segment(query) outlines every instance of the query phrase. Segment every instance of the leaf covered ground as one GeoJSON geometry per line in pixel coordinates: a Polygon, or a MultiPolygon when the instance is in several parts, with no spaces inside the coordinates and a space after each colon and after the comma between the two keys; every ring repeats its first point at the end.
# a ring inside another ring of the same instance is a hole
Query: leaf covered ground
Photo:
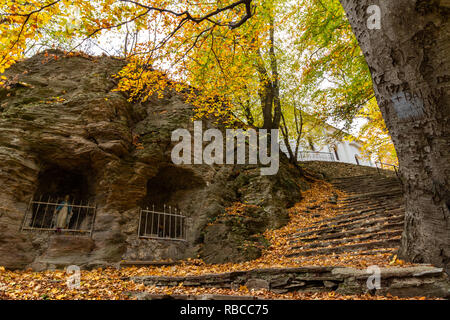
{"type": "Polygon", "coordinates": [[[266,299],[312,300],[425,300],[424,296],[406,299],[392,296],[352,295],[341,295],[333,292],[315,293],[304,293],[296,292],[284,294],[276,294],[267,290],[248,290],[245,286],[237,290],[210,288],[198,288],[178,286],[174,288],[146,286],[121,279],[134,274],[150,271],[145,268],[129,268],[119,269],[108,268],[81,272],[80,289],[69,289],[66,282],[68,276],[64,270],[39,272],[21,271],[7,271],[2,269],[0,273],[0,299],[9,300],[23,299],[28,300],[79,300],[83,299],[96,300],[126,300],[135,299],[131,292],[147,292],[152,294],[173,295],[197,295],[208,294],[242,296],[253,296],[266,299]]]}
{"type": "MultiPolygon", "coordinates": [[[[333,293],[299,293],[276,294],[265,290],[249,291],[245,286],[237,290],[210,288],[196,288],[179,286],[174,288],[161,288],[139,284],[123,279],[132,276],[154,275],[177,276],[195,275],[249,270],[261,268],[281,267],[316,266],[345,266],[359,268],[365,268],[372,265],[383,267],[409,265],[389,254],[365,255],[346,254],[317,256],[297,258],[287,258],[283,256],[291,249],[290,236],[299,229],[309,227],[313,223],[325,218],[333,217],[340,214],[339,205],[328,202],[331,197],[337,194],[340,198],[346,195],[334,188],[329,184],[322,181],[311,185],[311,189],[303,193],[304,199],[290,210],[291,222],[281,229],[267,231],[264,235],[271,244],[259,259],[252,261],[240,263],[230,263],[218,265],[209,265],[198,259],[192,259],[184,261],[177,265],[156,267],[130,267],[118,269],[110,268],[81,271],[81,280],[79,289],[69,289],[67,285],[68,274],[63,270],[36,272],[30,270],[20,271],[9,271],[0,266],[0,299],[135,299],[131,292],[146,292],[154,294],[166,294],[171,295],[184,294],[193,295],[208,294],[256,296],[261,298],[274,299],[293,299],[312,300],[323,299],[344,300],[401,299],[397,297],[387,296],[358,295],[346,296],[333,293]]],[[[416,297],[410,299],[426,299],[423,297],[416,297]]]]}

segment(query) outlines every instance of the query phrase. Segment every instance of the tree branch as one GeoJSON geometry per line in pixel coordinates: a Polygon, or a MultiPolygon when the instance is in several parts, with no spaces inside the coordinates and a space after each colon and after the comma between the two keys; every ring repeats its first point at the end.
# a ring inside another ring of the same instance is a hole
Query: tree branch
{"type": "Polygon", "coordinates": [[[128,3],[133,4],[142,8],[153,11],[157,11],[161,13],[167,13],[177,17],[181,17],[186,20],[191,21],[198,24],[204,21],[208,21],[216,25],[223,26],[227,26],[231,29],[237,28],[244,24],[245,22],[253,16],[252,8],[251,4],[253,0],[240,0],[232,3],[224,7],[217,9],[206,14],[202,16],[195,17],[187,10],[180,12],[176,12],[169,9],[161,8],[145,5],[134,0],[119,0],[119,1],[128,3]],[[223,12],[231,10],[241,5],[245,5],[245,14],[239,21],[235,22],[231,22],[226,25],[212,20],[210,19],[223,12]]]}

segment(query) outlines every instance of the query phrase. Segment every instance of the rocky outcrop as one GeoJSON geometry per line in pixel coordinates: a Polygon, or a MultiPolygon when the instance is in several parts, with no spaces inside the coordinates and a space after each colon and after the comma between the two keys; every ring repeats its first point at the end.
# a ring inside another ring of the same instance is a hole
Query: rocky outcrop
{"type": "MultiPolygon", "coordinates": [[[[74,264],[86,267],[109,265],[125,260],[174,260],[201,255],[209,262],[242,261],[256,257],[264,240],[258,235],[267,228],[276,228],[286,223],[288,218],[287,208],[300,199],[300,189],[307,188],[299,173],[282,158],[278,176],[260,176],[257,166],[173,165],[170,156],[172,146],[171,131],[184,127],[192,132],[192,107],[184,102],[182,95],[168,91],[163,98],[155,97],[144,103],[130,103],[124,94],[114,91],[116,84],[112,76],[124,66],[124,61],[108,57],[65,56],[61,52],[51,51],[18,63],[6,71],[7,86],[0,88],[0,264],[10,268],[32,267],[38,269],[57,267],[74,264]],[[68,193],[98,206],[92,236],[49,232],[20,232],[27,205],[32,197],[38,195],[61,197],[68,193]],[[186,242],[144,239],[138,237],[140,207],[162,203],[178,208],[188,217],[186,242]],[[219,219],[234,203],[244,203],[254,207],[242,214],[246,227],[241,230],[235,227],[239,222],[219,219]],[[246,238],[245,250],[241,241],[246,238]]],[[[204,120],[204,128],[214,127],[212,120],[204,120]]]]}

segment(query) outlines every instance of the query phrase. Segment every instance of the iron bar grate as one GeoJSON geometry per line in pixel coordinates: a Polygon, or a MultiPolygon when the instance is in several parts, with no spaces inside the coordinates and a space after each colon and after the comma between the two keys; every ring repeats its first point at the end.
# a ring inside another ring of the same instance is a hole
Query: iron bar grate
{"type": "Polygon", "coordinates": [[[186,216],[176,209],[173,209],[169,206],[164,205],[163,210],[161,211],[156,211],[154,206],[151,208],[141,209],[140,214],[138,234],[140,238],[156,239],[163,240],[173,240],[186,241],[187,237],[186,232],[186,216]]]}
{"type": "Polygon", "coordinates": [[[26,210],[21,229],[23,231],[58,231],[71,233],[86,234],[92,235],[96,211],[96,206],[86,201],[84,204],[82,200],[78,204],[73,201],[66,201],[58,198],[54,199],[50,198],[44,201],[42,196],[37,200],[31,200],[26,210]]]}

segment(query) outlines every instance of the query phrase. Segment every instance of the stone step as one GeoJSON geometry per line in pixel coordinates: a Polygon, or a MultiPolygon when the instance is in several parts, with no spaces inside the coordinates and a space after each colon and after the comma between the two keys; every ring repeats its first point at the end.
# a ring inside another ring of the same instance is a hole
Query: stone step
{"type": "Polygon", "coordinates": [[[140,267],[159,266],[171,266],[179,264],[177,263],[179,262],[169,261],[132,261],[124,260],[120,262],[120,267],[129,267],[136,266],[140,267]]]}
{"type": "Polygon", "coordinates": [[[338,204],[344,206],[348,206],[360,204],[383,203],[401,203],[403,202],[400,195],[385,195],[381,196],[380,193],[378,196],[370,197],[365,197],[367,196],[355,198],[349,198],[341,199],[337,201],[338,204]]]}
{"type": "Polygon", "coordinates": [[[400,244],[400,238],[398,239],[393,239],[379,240],[370,242],[353,244],[334,247],[326,248],[322,248],[307,250],[302,250],[294,251],[284,256],[289,258],[293,257],[321,255],[329,254],[329,255],[342,253],[347,252],[363,251],[364,250],[383,248],[390,247],[398,247],[400,244]]]}
{"type": "Polygon", "coordinates": [[[351,191],[357,193],[364,193],[361,191],[365,191],[370,192],[371,189],[373,192],[378,191],[382,191],[386,192],[392,190],[401,190],[402,188],[400,184],[382,183],[369,185],[365,184],[357,183],[353,183],[351,184],[332,184],[335,188],[343,190],[349,192],[351,191]]]}
{"type": "Polygon", "coordinates": [[[384,187],[379,190],[377,189],[361,189],[359,188],[354,191],[350,192],[348,191],[344,191],[346,192],[345,196],[341,196],[337,202],[354,201],[369,201],[372,199],[377,199],[377,200],[385,198],[387,199],[402,198],[403,193],[402,190],[396,188],[392,190],[386,191],[387,187],[384,187]]]}
{"type": "Polygon", "coordinates": [[[348,237],[327,241],[322,241],[320,240],[309,244],[301,245],[296,246],[292,247],[292,250],[303,249],[303,250],[307,249],[316,248],[327,247],[339,244],[347,244],[364,241],[369,240],[375,240],[390,239],[401,236],[402,232],[401,229],[397,231],[391,231],[375,233],[370,233],[355,237],[350,238],[348,237]]]}
{"type": "Polygon", "coordinates": [[[394,199],[380,200],[371,199],[373,200],[361,202],[363,201],[361,201],[350,203],[338,203],[339,207],[343,212],[350,209],[357,210],[362,209],[377,208],[381,208],[385,209],[390,208],[397,208],[404,207],[405,202],[401,199],[397,198],[394,199]]]}
{"type": "Polygon", "coordinates": [[[404,207],[405,202],[402,200],[395,198],[397,199],[382,201],[384,200],[374,200],[362,202],[348,203],[349,204],[343,203],[339,203],[341,210],[341,211],[352,210],[369,209],[380,208],[384,209],[391,208],[397,208],[404,207]]]}
{"type": "Polygon", "coordinates": [[[402,189],[396,186],[384,185],[383,186],[373,187],[366,187],[356,186],[351,188],[349,187],[345,188],[337,186],[334,186],[335,188],[345,192],[346,194],[345,198],[350,197],[353,195],[360,195],[361,199],[365,194],[373,193],[378,195],[379,196],[387,196],[391,194],[398,194],[402,192],[402,189]]]}
{"type": "Polygon", "coordinates": [[[345,214],[358,211],[365,210],[366,212],[383,210],[384,211],[391,211],[401,209],[402,212],[405,212],[405,207],[402,203],[402,205],[395,204],[391,205],[382,204],[378,206],[355,206],[347,208],[341,208],[341,210],[338,210],[343,214],[341,215],[345,214]]]}
{"type": "Polygon", "coordinates": [[[382,181],[375,183],[368,184],[358,181],[353,181],[345,183],[332,183],[335,188],[342,190],[349,193],[355,193],[374,192],[378,191],[388,193],[386,192],[393,191],[402,190],[401,184],[397,182],[393,183],[393,182],[382,181]]]}
{"type": "Polygon", "coordinates": [[[332,183],[336,183],[350,181],[355,181],[359,180],[368,181],[376,181],[376,180],[384,178],[382,176],[375,174],[371,175],[363,175],[344,177],[340,177],[334,178],[329,181],[332,183]]]}
{"type": "Polygon", "coordinates": [[[354,256],[363,256],[372,255],[372,256],[380,254],[393,254],[397,252],[398,250],[398,248],[385,248],[383,249],[373,249],[355,253],[349,255],[354,256]]]}
{"type": "MultiPolygon", "coordinates": [[[[330,218],[328,218],[315,222],[311,224],[312,226],[335,221],[338,221],[342,219],[357,217],[363,215],[367,214],[371,214],[373,211],[384,210],[386,209],[384,207],[380,207],[375,210],[371,208],[372,209],[369,209],[357,210],[346,213],[341,214],[337,216],[330,218]]],[[[402,208],[398,208],[398,210],[404,210],[403,206],[402,208]]],[[[397,209],[392,209],[395,210],[397,209]]]]}
{"type": "Polygon", "coordinates": [[[311,242],[321,240],[326,240],[342,238],[370,233],[383,231],[388,232],[399,232],[403,231],[404,222],[398,222],[396,223],[392,223],[381,225],[375,225],[371,227],[358,228],[352,230],[334,233],[326,234],[320,236],[316,236],[309,238],[305,238],[295,239],[291,241],[291,243],[302,242],[311,242]]]}
{"type": "Polygon", "coordinates": [[[344,181],[331,181],[331,185],[332,184],[338,187],[355,188],[355,187],[366,188],[376,188],[382,186],[388,186],[397,187],[402,185],[395,179],[396,180],[388,179],[384,179],[386,178],[371,181],[367,181],[367,179],[371,179],[369,176],[369,178],[363,179],[355,179],[351,178],[350,180],[344,181]]]}
{"type": "Polygon", "coordinates": [[[397,181],[397,179],[395,176],[389,177],[384,176],[376,174],[370,174],[366,175],[351,176],[331,178],[330,182],[332,183],[336,183],[352,181],[356,181],[360,180],[366,182],[371,183],[378,181],[397,181]]]}
{"type": "Polygon", "coordinates": [[[326,222],[320,221],[314,224],[310,227],[305,228],[296,230],[299,232],[303,232],[323,227],[337,227],[341,225],[348,224],[352,222],[355,222],[368,219],[368,218],[381,217],[390,217],[395,216],[404,215],[404,209],[396,209],[398,210],[384,211],[380,210],[374,211],[369,211],[363,214],[350,217],[345,217],[326,222]]]}
{"type": "Polygon", "coordinates": [[[385,224],[389,224],[399,222],[403,222],[404,218],[403,214],[397,215],[386,217],[377,218],[368,220],[363,219],[362,221],[351,222],[347,224],[342,224],[336,227],[328,227],[306,232],[298,233],[294,234],[293,236],[298,238],[313,235],[320,235],[324,234],[335,233],[343,231],[348,231],[359,228],[363,227],[367,227],[379,224],[381,225],[385,224]]]}
{"type": "Polygon", "coordinates": [[[345,189],[355,189],[359,190],[366,189],[374,189],[378,188],[379,189],[382,187],[388,187],[397,188],[401,186],[401,184],[397,181],[388,180],[384,179],[370,182],[370,183],[366,181],[358,179],[354,180],[345,181],[337,182],[331,182],[331,184],[338,188],[345,189]]]}

